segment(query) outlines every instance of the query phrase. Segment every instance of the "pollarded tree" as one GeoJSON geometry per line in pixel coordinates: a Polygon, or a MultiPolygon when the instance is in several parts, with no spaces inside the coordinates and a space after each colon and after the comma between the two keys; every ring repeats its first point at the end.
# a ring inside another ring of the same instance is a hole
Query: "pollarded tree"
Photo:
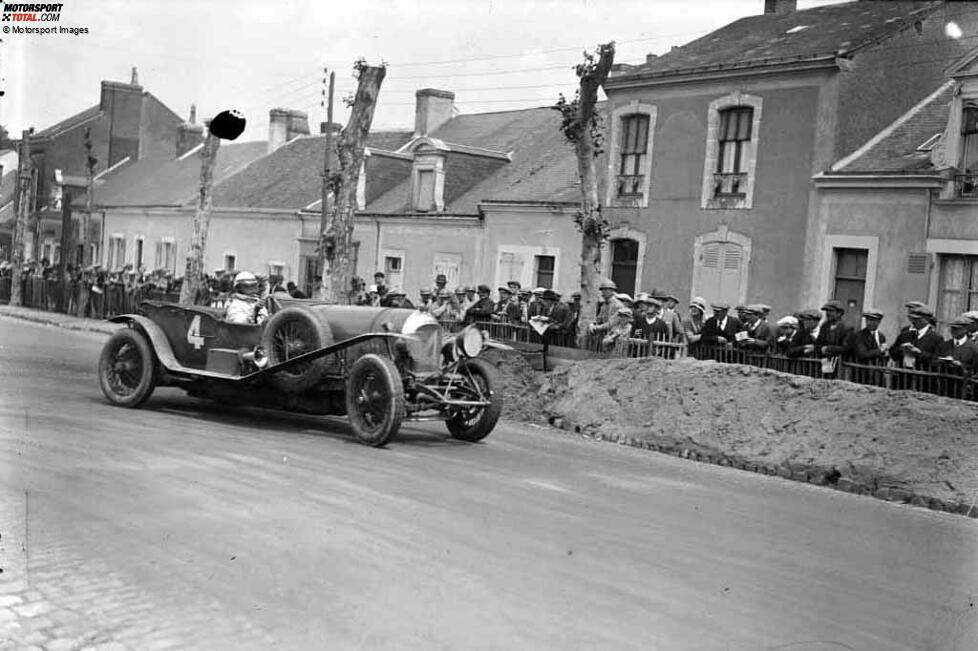
{"type": "Polygon", "coordinates": [[[608,234],[610,224],[603,214],[598,198],[598,187],[595,160],[602,152],[603,135],[601,118],[596,109],[598,88],[604,85],[613,63],[615,49],[614,42],[599,45],[595,53],[584,52],[584,61],[576,66],[575,71],[580,83],[573,100],[569,101],[561,94],[556,105],[562,115],[561,131],[574,148],[577,160],[581,194],[581,205],[574,219],[582,236],[581,259],[581,310],[578,326],[578,340],[586,338],[588,326],[596,319],[598,289],[601,273],[601,251],[608,234]]]}

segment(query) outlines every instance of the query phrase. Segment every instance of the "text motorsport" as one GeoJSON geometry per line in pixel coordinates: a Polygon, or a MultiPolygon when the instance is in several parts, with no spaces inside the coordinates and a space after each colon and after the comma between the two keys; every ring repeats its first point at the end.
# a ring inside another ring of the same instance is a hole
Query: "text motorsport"
{"type": "Polygon", "coordinates": [[[60,4],[8,3],[4,2],[2,10],[2,22],[58,22],[60,19],[60,13],[64,5],[60,4]]]}

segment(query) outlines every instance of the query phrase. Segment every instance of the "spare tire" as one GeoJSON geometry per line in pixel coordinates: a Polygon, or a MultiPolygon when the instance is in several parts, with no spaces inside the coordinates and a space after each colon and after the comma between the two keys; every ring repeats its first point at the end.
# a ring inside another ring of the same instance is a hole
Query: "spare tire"
{"type": "MultiPolygon", "coordinates": [[[[287,307],[276,313],[266,322],[262,335],[261,344],[266,353],[270,366],[278,365],[296,357],[333,344],[334,340],[328,322],[317,313],[305,307],[287,307]]],[[[271,377],[271,381],[278,389],[290,393],[301,393],[315,386],[320,380],[327,363],[326,357],[320,357],[275,373],[271,377]]]]}

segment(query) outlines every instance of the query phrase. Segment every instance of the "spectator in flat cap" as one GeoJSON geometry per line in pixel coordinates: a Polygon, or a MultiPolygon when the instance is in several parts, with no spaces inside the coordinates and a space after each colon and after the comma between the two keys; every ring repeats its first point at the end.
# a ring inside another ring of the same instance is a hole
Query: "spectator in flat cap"
{"type": "Polygon", "coordinates": [[[738,347],[754,352],[766,352],[773,347],[776,337],[774,332],[763,316],[763,309],[756,305],[749,305],[744,307],[744,335],[736,343],[738,347]]]}
{"type": "Polygon", "coordinates": [[[716,302],[711,305],[714,314],[705,321],[701,335],[701,343],[705,345],[730,345],[735,339],[736,333],[742,329],[742,322],[736,317],[728,315],[729,309],[729,304],[722,302],[716,302]]]}
{"type": "Polygon", "coordinates": [[[602,348],[607,351],[614,349],[617,344],[622,343],[629,338],[632,328],[633,313],[630,307],[619,307],[612,320],[607,332],[602,339],[602,348]]]}
{"type": "Polygon", "coordinates": [[[541,299],[543,303],[543,314],[540,316],[548,316],[550,323],[550,330],[554,335],[563,336],[569,336],[574,333],[575,317],[569,305],[565,303],[560,302],[558,294],[551,289],[547,289],[541,294],[541,299]]]}
{"type": "Polygon", "coordinates": [[[944,343],[939,354],[942,361],[947,366],[959,369],[967,377],[973,376],[978,369],[978,346],[969,339],[968,331],[972,323],[971,320],[962,316],[949,323],[951,338],[944,343]]]}
{"type": "Polygon", "coordinates": [[[456,302],[458,306],[459,318],[461,321],[465,321],[465,315],[468,309],[475,303],[474,288],[470,299],[466,291],[469,288],[459,286],[454,292],[456,302]]]}
{"type": "Polygon", "coordinates": [[[971,322],[968,329],[969,339],[978,346],[978,310],[965,312],[962,316],[971,322]]]}
{"type": "Polygon", "coordinates": [[[814,354],[815,347],[812,332],[816,327],[821,317],[817,310],[803,310],[793,315],[798,321],[799,326],[789,343],[786,352],[788,357],[796,358],[814,354]]]}
{"type": "Polygon", "coordinates": [[[911,322],[911,327],[899,334],[890,350],[890,357],[899,365],[904,368],[924,370],[931,365],[943,346],[943,338],[935,332],[931,322],[934,316],[933,311],[924,306],[911,309],[909,315],[911,322]]]}
{"type": "Polygon", "coordinates": [[[571,325],[570,332],[575,333],[577,332],[581,307],[582,292],[578,291],[571,292],[567,305],[571,315],[571,325]]]}
{"type": "Polygon", "coordinates": [[[506,283],[506,284],[509,289],[511,294],[517,295],[521,289],[521,285],[519,281],[511,280],[506,283]]]}
{"type": "Polygon", "coordinates": [[[886,359],[887,347],[885,335],[878,330],[879,326],[884,316],[883,312],[875,309],[867,309],[862,314],[865,326],[851,335],[849,342],[850,351],[855,360],[862,363],[882,361],[886,359]]]}
{"type": "Polygon", "coordinates": [[[517,324],[521,322],[522,312],[518,302],[513,296],[512,291],[507,287],[498,287],[499,296],[499,300],[496,304],[495,309],[491,320],[506,323],[517,324]]]}
{"type": "Polygon", "coordinates": [[[774,346],[774,350],[781,355],[787,355],[792,342],[800,328],[799,320],[794,316],[789,315],[781,318],[777,321],[778,331],[774,346]]]}
{"type": "Polygon", "coordinates": [[[832,357],[844,355],[849,352],[848,343],[853,330],[843,322],[844,306],[840,301],[832,299],[826,302],[821,308],[826,316],[820,328],[818,335],[814,342],[816,355],[822,357],[832,357]]]}
{"type": "Polygon", "coordinates": [[[382,303],[389,290],[386,284],[386,278],[384,272],[378,271],[374,275],[374,283],[377,287],[382,303]]]}
{"type": "Polygon", "coordinates": [[[415,309],[413,303],[409,300],[404,292],[398,289],[393,289],[388,291],[387,297],[388,303],[390,307],[408,309],[415,309]]]}
{"type": "Polygon", "coordinates": [[[491,290],[489,286],[481,283],[477,288],[477,300],[466,311],[463,321],[466,325],[475,322],[486,322],[490,320],[495,311],[495,305],[491,298],[491,290]]]}
{"type": "Polygon", "coordinates": [[[435,296],[439,292],[447,287],[447,278],[445,274],[437,274],[435,279],[434,286],[434,290],[435,296]]]}
{"type": "Polygon", "coordinates": [[[453,321],[457,320],[459,315],[457,306],[454,301],[454,294],[446,288],[441,288],[436,294],[435,301],[430,310],[431,315],[440,321],[453,321]]]}
{"type": "Polygon", "coordinates": [[[421,288],[419,291],[419,301],[417,304],[417,309],[422,312],[429,312],[434,303],[432,292],[429,288],[421,288]]]}

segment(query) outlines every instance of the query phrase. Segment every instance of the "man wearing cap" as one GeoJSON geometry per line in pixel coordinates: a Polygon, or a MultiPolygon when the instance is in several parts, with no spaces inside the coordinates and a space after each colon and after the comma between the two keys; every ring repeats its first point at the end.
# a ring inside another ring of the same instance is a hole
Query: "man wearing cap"
{"type": "Polygon", "coordinates": [[[884,315],[882,311],[874,309],[867,309],[862,314],[866,326],[852,334],[849,345],[852,354],[857,362],[873,362],[886,359],[887,346],[885,335],[878,330],[879,326],[884,315]]]}
{"type": "Polygon", "coordinates": [[[767,352],[774,345],[775,335],[763,315],[763,309],[755,304],[744,306],[744,333],[747,335],[736,342],[738,347],[754,352],[767,352]]]}
{"type": "Polygon", "coordinates": [[[668,328],[668,340],[675,342],[685,342],[685,331],[683,321],[675,307],[679,304],[679,298],[672,294],[666,293],[665,297],[661,299],[662,305],[662,309],[660,317],[668,328]]]}
{"type": "Polygon", "coordinates": [[[446,288],[447,282],[447,278],[445,274],[437,274],[434,283],[435,287],[433,293],[436,297],[438,293],[446,288]]]}
{"type": "Polygon", "coordinates": [[[508,286],[498,288],[499,296],[499,300],[496,304],[495,309],[492,315],[492,320],[510,323],[519,323],[521,319],[521,310],[518,304],[512,297],[512,292],[508,286]]]}
{"type": "Polygon", "coordinates": [[[934,360],[944,345],[943,338],[938,335],[931,324],[934,314],[930,308],[924,306],[911,309],[910,313],[911,327],[899,334],[889,352],[891,358],[904,368],[919,369],[930,365],[934,360]]]}
{"type": "Polygon", "coordinates": [[[821,308],[825,315],[824,321],[814,342],[816,355],[823,357],[833,357],[848,354],[848,342],[853,330],[841,321],[845,311],[843,305],[840,301],[833,299],[826,302],[821,308]]]}
{"type": "Polygon", "coordinates": [[[431,289],[425,288],[421,288],[419,292],[420,298],[417,309],[422,312],[429,312],[434,303],[431,289]]]}
{"type": "Polygon", "coordinates": [[[539,316],[547,317],[550,323],[550,327],[547,332],[557,336],[561,336],[572,334],[571,328],[573,315],[568,305],[559,301],[559,296],[553,289],[545,289],[540,296],[541,307],[539,316]]]}
{"type": "Polygon", "coordinates": [[[511,294],[515,296],[520,292],[521,286],[520,282],[513,280],[509,280],[506,284],[511,294]]]}
{"type": "Polygon", "coordinates": [[[939,354],[941,360],[950,366],[959,368],[967,378],[974,375],[978,368],[978,347],[968,338],[968,331],[972,323],[970,319],[960,316],[949,324],[951,337],[943,346],[939,354]]]}
{"type": "Polygon", "coordinates": [[[407,297],[405,293],[395,288],[389,291],[386,298],[388,302],[388,307],[408,309],[415,309],[415,307],[407,297]]]}
{"type": "Polygon", "coordinates": [[[491,290],[489,286],[481,283],[477,288],[478,299],[467,309],[462,323],[468,324],[478,322],[486,322],[490,320],[495,310],[495,306],[491,298],[491,290]]]}
{"type": "Polygon", "coordinates": [[[582,293],[579,291],[574,291],[571,294],[567,303],[568,310],[570,311],[571,317],[570,333],[576,333],[577,331],[581,306],[582,293]]]}
{"type": "Polygon", "coordinates": [[[811,309],[806,309],[792,315],[798,320],[798,328],[788,343],[786,353],[788,357],[795,358],[813,355],[815,354],[815,337],[813,333],[816,329],[821,317],[818,311],[811,309]]]}
{"type": "Polygon", "coordinates": [[[742,327],[741,321],[736,317],[728,315],[730,305],[723,302],[716,302],[711,305],[714,314],[705,321],[701,335],[701,343],[707,345],[727,345],[734,341],[736,334],[742,327]]]}
{"type": "Polygon", "coordinates": [[[968,330],[970,340],[978,346],[978,310],[965,312],[962,316],[970,321],[970,324],[968,330]]]}
{"type": "Polygon", "coordinates": [[[519,321],[522,323],[527,323],[529,316],[529,307],[531,300],[531,291],[524,289],[518,292],[516,299],[517,306],[519,307],[520,313],[519,321]]]}
{"type": "Polygon", "coordinates": [[[632,332],[633,312],[630,307],[619,307],[611,321],[606,335],[602,338],[602,348],[607,351],[613,350],[618,342],[623,342],[628,339],[632,332]]]}
{"type": "Polygon", "coordinates": [[[389,290],[386,284],[386,278],[384,273],[380,271],[374,273],[374,284],[376,287],[382,303],[386,297],[389,290]]]}
{"type": "Polygon", "coordinates": [[[601,295],[601,301],[599,304],[595,321],[590,327],[592,332],[603,332],[608,330],[611,326],[612,317],[617,314],[618,310],[624,306],[616,296],[617,290],[616,284],[613,281],[605,279],[599,286],[599,290],[601,295]]]}
{"type": "Polygon", "coordinates": [[[774,351],[782,355],[787,355],[792,341],[796,336],[796,334],[800,328],[799,319],[795,316],[789,315],[781,318],[777,321],[778,331],[776,339],[774,343],[774,351]]]}

